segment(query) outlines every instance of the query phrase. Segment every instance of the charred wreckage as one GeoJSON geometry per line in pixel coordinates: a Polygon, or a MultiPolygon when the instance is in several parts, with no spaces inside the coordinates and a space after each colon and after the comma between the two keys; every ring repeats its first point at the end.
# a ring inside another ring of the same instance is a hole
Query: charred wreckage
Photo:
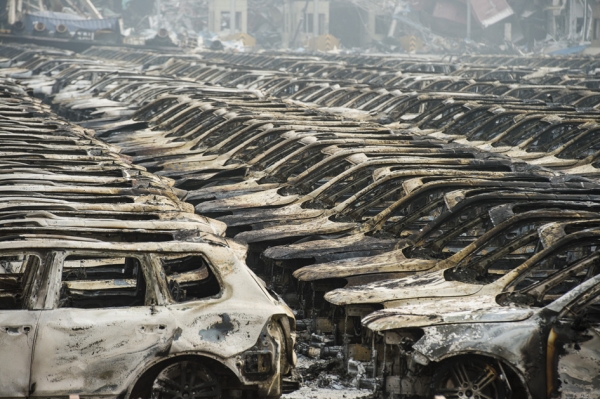
{"type": "Polygon", "coordinates": [[[4,363],[3,395],[9,397],[56,397],[77,394],[83,397],[222,398],[278,397],[297,388],[296,356],[331,360],[357,385],[382,398],[577,398],[596,398],[600,392],[600,82],[598,59],[579,56],[557,57],[467,56],[452,60],[358,55],[231,54],[222,52],[171,54],[115,48],[91,48],[82,54],[24,45],[0,45],[1,104],[0,265],[1,302],[0,343],[12,361],[4,363]]]}

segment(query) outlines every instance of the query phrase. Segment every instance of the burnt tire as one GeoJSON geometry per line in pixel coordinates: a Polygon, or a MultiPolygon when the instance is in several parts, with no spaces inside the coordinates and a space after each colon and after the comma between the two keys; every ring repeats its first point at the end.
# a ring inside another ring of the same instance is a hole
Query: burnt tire
{"type": "Polygon", "coordinates": [[[487,360],[476,357],[461,357],[446,361],[435,371],[432,377],[430,389],[430,398],[433,398],[437,395],[443,396],[447,399],[508,399],[508,387],[497,364],[492,360],[487,360]]]}
{"type": "Polygon", "coordinates": [[[287,346],[288,346],[283,328],[277,323],[276,331],[277,331],[275,339],[276,338],[280,344],[279,363],[281,378],[286,375],[288,375],[291,371],[292,367],[287,358],[287,346]]]}
{"type": "Polygon", "coordinates": [[[221,389],[216,375],[201,363],[192,361],[182,361],[168,366],[161,371],[156,377],[152,383],[151,394],[151,399],[182,399],[213,398],[217,399],[221,398],[221,389]]]}

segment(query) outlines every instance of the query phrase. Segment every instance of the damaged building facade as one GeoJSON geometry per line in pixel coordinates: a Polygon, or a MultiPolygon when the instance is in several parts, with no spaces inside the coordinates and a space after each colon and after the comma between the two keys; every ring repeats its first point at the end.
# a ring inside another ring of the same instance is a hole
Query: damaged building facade
{"type": "MultiPolygon", "coordinates": [[[[566,53],[578,52],[589,46],[593,48],[587,51],[593,55],[600,39],[600,4],[594,0],[493,0],[447,0],[349,1],[332,0],[300,1],[292,0],[279,2],[251,0],[237,5],[239,23],[236,32],[244,32],[255,38],[259,47],[272,48],[277,46],[293,49],[300,47],[311,48],[308,41],[313,37],[331,35],[340,40],[341,46],[348,48],[371,48],[385,51],[408,52],[429,52],[441,49],[458,51],[459,42],[466,39],[491,45],[507,47],[515,46],[526,53],[543,51],[547,53],[567,48],[573,48],[566,53]]],[[[211,0],[212,9],[221,9],[220,13],[208,12],[209,29],[217,33],[225,29],[222,20],[236,3],[226,0],[211,0]]]]}
{"type": "MultiPolygon", "coordinates": [[[[297,48],[307,41],[298,33],[321,35],[329,33],[339,39],[345,48],[377,48],[388,51],[417,52],[452,38],[459,40],[466,39],[496,45],[512,44],[527,52],[541,51],[550,52],[570,47],[587,46],[597,47],[597,42],[600,38],[600,4],[594,0],[493,0],[407,0],[394,2],[384,1],[293,1],[273,4],[277,9],[277,18],[268,22],[257,16],[248,33],[253,36],[259,31],[271,30],[281,33],[283,48],[297,48]],[[319,19],[318,28],[313,33],[311,21],[319,19]]],[[[264,2],[255,4],[251,1],[248,6],[257,14],[267,12],[264,2]]],[[[446,44],[447,49],[453,49],[451,41],[446,44]]],[[[598,52],[592,49],[590,53],[598,52]]]]}
{"type": "Polygon", "coordinates": [[[367,49],[372,52],[421,53],[450,52],[458,54],[464,51],[515,54],[543,53],[570,54],[582,52],[596,55],[600,38],[600,4],[595,0],[379,0],[182,0],[128,1],[90,0],[64,1],[6,0],[0,3],[0,9],[7,10],[0,19],[0,25],[12,35],[34,35],[40,43],[40,37],[69,39],[80,29],[82,37],[97,35],[106,42],[112,32],[114,42],[140,46],[163,30],[159,39],[151,45],[181,44],[194,49],[215,41],[243,41],[239,50],[274,49],[302,49],[306,51],[327,51],[345,49],[367,49]],[[50,19],[68,21],[67,29],[55,33],[54,24],[45,25],[50,19]],[[82,20],[94,20],[94,26],[81,27],[82,20]],[[32,29],[35,22],[41,22],[39,30],[32,29]]]}

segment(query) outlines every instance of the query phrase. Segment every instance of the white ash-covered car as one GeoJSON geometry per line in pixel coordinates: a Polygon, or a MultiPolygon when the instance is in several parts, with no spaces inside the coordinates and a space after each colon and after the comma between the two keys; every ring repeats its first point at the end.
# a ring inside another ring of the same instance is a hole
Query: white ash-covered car
{"type": "Polygon", "coordinates": [[[5,238],[0,244],[0,343],[2,382],[1,397],[63,397],[74,394],[84,397],[121,398],[277,398],[290,386],[283,380],[295,364],[295,320],[292,311],[259,280],[235,254],[225,239],[209,234],[201,234],[191,242],[173,241],[157,243],[110,243],[87,238],[27,235],[5,238]]]}

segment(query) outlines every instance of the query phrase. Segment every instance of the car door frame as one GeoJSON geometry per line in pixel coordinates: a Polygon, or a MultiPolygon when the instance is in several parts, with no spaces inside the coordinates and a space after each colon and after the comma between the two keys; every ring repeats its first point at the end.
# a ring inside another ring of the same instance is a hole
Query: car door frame
{"type": "Polygon", "coordinates": [[[150,360],[168,352],[176,332],[172,315],[165,306],[164,297],[156,286],[156,273],[149,253],[141,252],[96,250],[83,248],[57,251],[51,277],[48,281],[49,291],[44,305],[45,309],[39,318],[37,338],[33,350],[30,382],[37,387],[30,397],[63,396],[73,394],[104,396],[117,396],[128,388],[150,360]],[[71,254],[84,255],[96,255],[100,257],[133,257],[139,260],[146,287],[145,302],[144,306],[92,308],[58,308],[64,262],[71,254]]]}
{"type": "Polygon", "coordinates": [[[3,357],[11,360],[1,362],[9,369],[1,372],[3,376],[2,389],[0,393],[0,397],[27,397],[35,387],[31,383],[31,362],[39,325],[39,319],[46,299],[47,291],[43,283],[47,280],[55,258],[51,251],[19,248],[0,251],[0,256],[8,256],[17,254],[34,255],[40,260],[36,270],[26,270],[23,275],[23,282],[25,286],[23,290],[23,309],[0,310],[0,333],[4,338],[0,338],[0,349],[6,344],[8,351],[2,350],[3,357]],[[17,382],[17,386],[9,387],[4,381],[17,382]]]}
{"type": "Polygon", "coordinates": [[[546,376],[547,396],[549,397],[554,394],[560,394],[559,388],[560,384],[559,357],[559,350],[564,343],[573,342],[574,334],[572,327],[578,316],[570,319],[565,317],[569,313],[574,314],[572,308],[582,301],[588,303],[596,298],[600,295],[600,275],[598,275],[586,281],[549,305],[545,309],[550,310],[552,316],[549,320],[551,323],[547,339],[546,354],[546,376]]]}

